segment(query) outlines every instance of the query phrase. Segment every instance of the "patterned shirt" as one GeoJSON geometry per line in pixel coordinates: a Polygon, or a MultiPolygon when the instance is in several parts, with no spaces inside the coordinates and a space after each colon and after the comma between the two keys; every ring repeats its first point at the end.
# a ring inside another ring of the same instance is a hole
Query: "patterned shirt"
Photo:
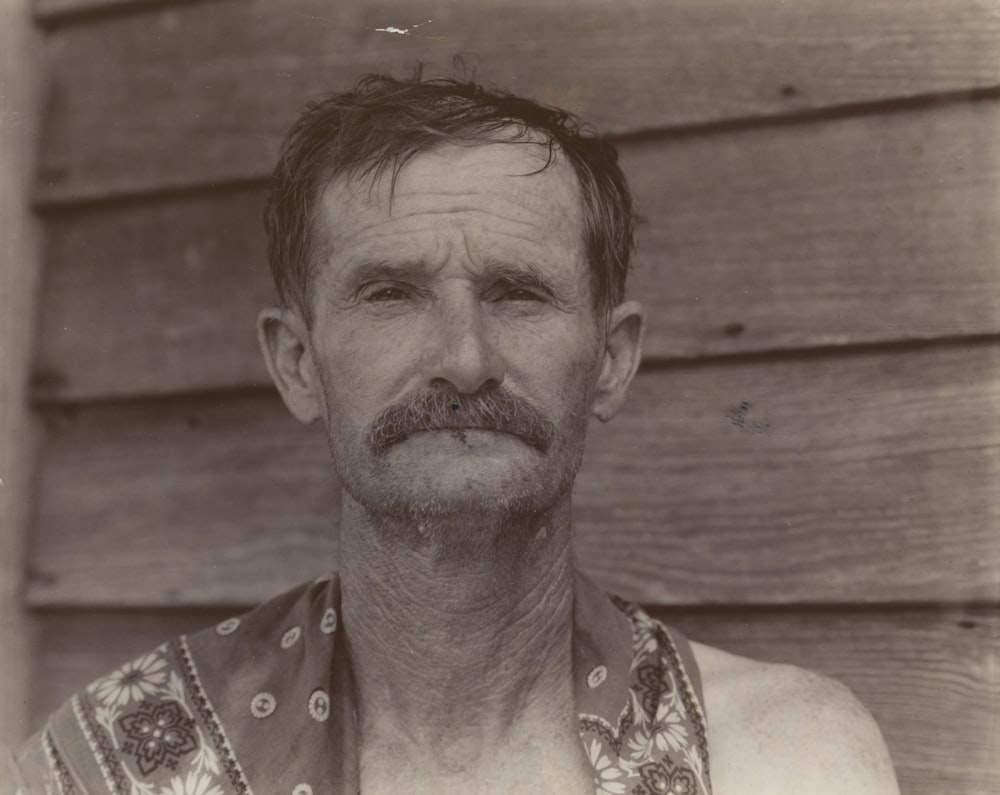
{"type": "MultiPolygon", "coordinates": [[[[11,765],[17,795],[342,795],[359,792],[351,677],[338,624],[340,593],[338,577],[328,576],[304,585],[214,627],[169,641],[95,682],[69,700],[24,747],[11,765]]],[[[632,605],[611,597],[631,623],[633,639],[627,698],[618,715],[605,715],[585,695],[598,692],[609,672],[603,664],[590,668],[578,705],[580,737],[592,769],[595,795],[711,795],[701,681],[687,640],[632,605]]]]}

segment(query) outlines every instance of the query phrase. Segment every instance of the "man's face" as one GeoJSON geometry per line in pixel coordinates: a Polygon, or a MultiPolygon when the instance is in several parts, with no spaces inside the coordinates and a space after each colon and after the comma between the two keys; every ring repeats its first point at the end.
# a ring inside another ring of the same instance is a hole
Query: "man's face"
{"type": "Polygon", "coordinates": [[[314,320],[309,335],[313,363],[322,386],[322,408],[333,458],[347,492],[367,509],[409,518],[544,510],[568,491],[580,462],[603,345],[583,249],[584,232],[578,183],[572,169],[562,160],[541,171],[548,149],[534,144],[487,144],[473,147],[448,146],[415,156],[400,172],[390,204],[388,175],[377,183],[334,181],[320,200],[316,224],[322,254],[313,285],[314,320]],[[425,399],[404,411],[416,395],[425,399]]]}

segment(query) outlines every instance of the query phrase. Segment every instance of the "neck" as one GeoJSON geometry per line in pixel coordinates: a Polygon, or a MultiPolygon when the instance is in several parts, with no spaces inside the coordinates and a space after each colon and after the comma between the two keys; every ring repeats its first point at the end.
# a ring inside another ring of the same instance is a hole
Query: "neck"
{"type": "Polygon", "coordinates": [[[401,748],[445,767],[473,767],[515,738],[562,734],[576,741],[572,661],[574,595],[568,499],[550,512],[520,518],[449,517],[417,526],[373,516],[346,497],[342,544],[342,613],[357,693],[359,731],[364,745],[391,744],[397,757],[401,748]]]}

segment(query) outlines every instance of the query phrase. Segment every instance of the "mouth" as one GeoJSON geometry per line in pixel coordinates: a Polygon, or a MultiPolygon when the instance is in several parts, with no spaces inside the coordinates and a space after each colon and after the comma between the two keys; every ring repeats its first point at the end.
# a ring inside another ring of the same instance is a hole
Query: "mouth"
{"type": "Polygon", "coordinates": [[[478,432],[499,436],[504,436],[515,439],[530,447],[543,451],[545,447],[541,441],[528,438],[514,432],[483,425],[450,425],[446,426],[416,429],[411,432],[401,436],[394,444],[424,433],[446,433],[456,440],[469,445],[469,434],[478,432]]]}

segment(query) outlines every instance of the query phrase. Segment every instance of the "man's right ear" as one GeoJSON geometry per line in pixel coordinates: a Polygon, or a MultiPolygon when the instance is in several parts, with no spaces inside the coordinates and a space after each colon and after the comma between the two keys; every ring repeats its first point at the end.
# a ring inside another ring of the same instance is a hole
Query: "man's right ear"
{"type": "Polygon", "coordinates": [[[307,326],[296,311],[276,307],[263,309],[259,314],[257,323],[259,344],[270,375],[278,389],[286,406],[296,419],[305,424],[311,424],[323,415],[323,403],[321,385],[312,355],[307,326]]]}

